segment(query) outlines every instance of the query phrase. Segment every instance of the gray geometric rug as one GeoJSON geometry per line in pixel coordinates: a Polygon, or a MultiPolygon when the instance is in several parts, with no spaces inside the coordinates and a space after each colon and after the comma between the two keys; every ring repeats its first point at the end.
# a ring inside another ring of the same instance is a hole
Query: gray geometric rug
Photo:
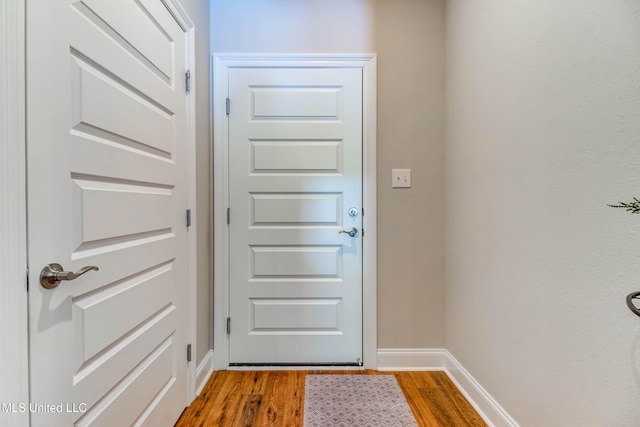
{"type": "Polygon", "coordinates": [[[304,427],[331,427],[335,426],[346,427],[364,426],[369,427],[396,427],[418,426],[394,375],[338,375],[327,374],[325,375],[307,375],[305,384],[304,407],[304,427]]]}

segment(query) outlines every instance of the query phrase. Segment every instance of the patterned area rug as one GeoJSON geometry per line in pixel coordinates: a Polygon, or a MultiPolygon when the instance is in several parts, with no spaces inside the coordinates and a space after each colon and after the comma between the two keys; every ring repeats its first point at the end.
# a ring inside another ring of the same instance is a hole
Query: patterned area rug
{"type": "Polygon", "coordinates": [[[304,407],[304,427],[359,426],[375,427],[418,426],[415,420],[395,377],[391,375],[307,375],[305,384],[304,407]]]}

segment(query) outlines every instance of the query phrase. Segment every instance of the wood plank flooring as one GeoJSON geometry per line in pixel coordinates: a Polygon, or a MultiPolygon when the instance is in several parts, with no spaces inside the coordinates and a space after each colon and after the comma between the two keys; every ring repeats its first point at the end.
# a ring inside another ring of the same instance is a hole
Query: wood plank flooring
{"type": "Polygon", "coordinates": [[[304,396],[305,375],[310,374],[332,374],[395,375],[419,426],[424,427],[447,427],[488,426],[458,390],[444,372],[382,372],[370,370],[358,371],[323,371],[220,371],[214,372],[201,394],[184,412],[175,427],[230,426],[274,426],[295,427],[303,425],[304,396]]]}

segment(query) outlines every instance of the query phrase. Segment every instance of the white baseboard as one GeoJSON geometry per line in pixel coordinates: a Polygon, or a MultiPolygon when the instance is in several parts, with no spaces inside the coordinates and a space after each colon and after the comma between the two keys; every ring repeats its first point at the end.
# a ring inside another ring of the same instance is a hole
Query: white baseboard
{"type": "Polygon", "coordinates": [[[209,350],[209,351],[203,359],[196,369],[196,397],[200,394],[210,377],[213,372],[214,366],[214,354],[213,350],[209,350]]]}
{"type": "Polygon", "coordinates": [[[378,349],[377,356],[377,370],[384,371],[429,371],[427,370],[441,371],[444,369],[447,352],[445,349],[378,349]]]}
{"type": "Polygon", "coordinates": [[[461,364],[447,351],[447,356],[444,370],[458,388],[490,426],[499,427],[518,427],[517,423],[461,364]]]}
{"type": "Polygon", "coordinates": [[[377,354],[378,370],[383,371],[444,371],[487,424],[492,427],[520,427],[517,423],[450,353],[445,349],[379,349],[377,354]]]}

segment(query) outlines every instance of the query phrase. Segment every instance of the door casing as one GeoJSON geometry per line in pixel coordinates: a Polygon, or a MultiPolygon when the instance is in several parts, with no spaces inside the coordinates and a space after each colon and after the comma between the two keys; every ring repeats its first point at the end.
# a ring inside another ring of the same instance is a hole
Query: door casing
{"type": "MultiPolygon", "coordinates": [[[[16,404],[29,401],[28,352],[27,246],[26,211],[25,90],[25,3],[20,0],[0,0],[0,182],[2,186],[0,193],[0,291],[0,333],[4,349],[0,371],[0,402],[16,404]]],[[[0,424],[24,427],[29,426],[29,412],[0,412],[0,424]]]]}
{"type": "Polygon", "coordinates": [[[229,205],[228,122],[226,113],[228,92],[228,72],[230,68],[257,67],[298,67],[357,68],[363,71],[363,229],[365,233],[363,240],[363,355],[364,369],[375,369],[377,365],[376,357],[377,345],[377,293],[376,178],[376,106],[377,58],[376,54],[267,54],[215,53],[212,57],[212,83],[213,139],[212,162],[214,169],[214,331],[214,370],[223,370],[229,368],[229,339],[226,328],[229,315],[229,229],[227,225],[227,209],[229,205]]]}
{"type": "MultiPolygon", "coordinates": [[[[0,182],[10,182],[10,191],[0,193],[1,228],[9,225],[14,229],[5,237],[2,233],[2,253],[12,254],[12,258],[0,259],[0,269],[7,272],[7,276],[1,279],[0,286],[7,287],[7,298],[2,300],[3,314],[3,336],[7,337],[5,344],[12,349],[6,377],[2,376],[5,386],[12,391],[12,403],[29,403],[29,376],[27,364],[29,357],[28,343],[27,242],[26,220],[27,216],[26,203],[27,193],[25,152],[28,142],[25,133],[25,105],[26,101],[24,65],[25,55],[25,43],[24,36],[26,29],[24,1],[15,0],[3,0],[0,6],[0,29],[7,37],[0,38],[0,52],[7,55],[8,62],[0,63],[0,89],[1,99],[6,99],[5,108],[1,109],[0,123],[5,124],[0,131],[0,138],[9,155],[0,157],[0,182]]],[[[195,147],[196,138],[195,131],[196,106],[195,97],[191,96],[187,107],[188,145],[188,203],[192,211],[192,226],[197,222],[196,202],[195,147]]],[[[196,354],[196,258],[197,243],[195,233],[191,231],[188,235],[189,258],[187,263],[188,277],[188,339],[196,354]]],[[[195,95],[195,25],[178,0],[162,0],[189,38],[188,64],[192,74],[191,93],[195,95]]],[[[196,396],[196,367],[194,361],[187,368],[187,401],[191,402],[196,396]]],[[[29,412],[20,413],[11,414],[12,425],[29,426],[29,412]]]]}

